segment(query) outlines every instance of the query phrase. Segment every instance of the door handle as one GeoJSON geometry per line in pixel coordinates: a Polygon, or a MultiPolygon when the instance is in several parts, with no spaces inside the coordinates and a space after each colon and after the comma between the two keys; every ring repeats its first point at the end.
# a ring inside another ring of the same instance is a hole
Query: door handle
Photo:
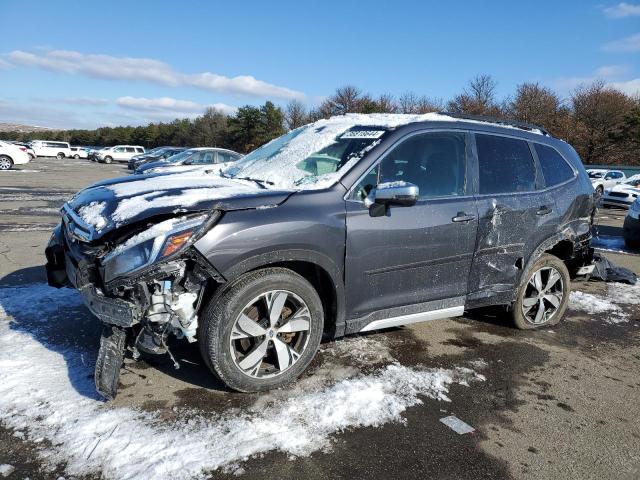
{"type": "Polygon", "coordinates": [[[455,217],[452,218],[452,222],[459,223],[464,222],[468,222],[473,220],[477,217],[474,215],[468,214],[464,212],[458,212],[455,217]]]}
{"type": "Polygon", "coordinates": [[[536,212],[536,213],[538,216],[542,216],[550,214],[553,211],[548,206],[544,205],[545,206],[541,206],[536,212]]]}

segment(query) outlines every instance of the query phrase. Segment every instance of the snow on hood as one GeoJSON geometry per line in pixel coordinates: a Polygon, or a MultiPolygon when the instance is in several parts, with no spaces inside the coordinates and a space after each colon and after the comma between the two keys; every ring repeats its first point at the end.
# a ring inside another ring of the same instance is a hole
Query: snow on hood
{"type": "MultiPolygon", "coordinates": [[[[390,129],[411,123],[428,121],[435,122],[456,122],[475,123],[487,125],[492,123],[473,120],[461,119],[437,113],[425,114],[348,114],[318,121],[295,130],[286,135],[291,138],[281,146],[283,137],[276,138],[234,164],[242,169],[236,175],[240,177],[256,177],[270,181],[277,187],[291,189],[323,189],[332,185],[362,157],[353,157],[336,172],[316,177],[316,182],[304,184],[298,183],[302,175],[296,165],[303,160],[334,143],[337,137],[353,127],[372,126],[390,129]],[[269,160],[267,165],[258,158],[260,154],[274,150],[275,154],[269,160]]],[[[508,125],[499,124],[503,128],[515,128],[508,125]]],[[[543,134],[538,130],[532,130],[532,133],[543,134]]]]}
{"type": "Polygon", "coordinates": [[[262,188],[254,182],[224,178],[198,170],[181,174],[136,176],[114,179],[95,184],[77,193],[67,204],[88,224],[93,226],[100,235],[126,224],[160,214],[207,210],[212,208],[233,209],[233,200],[243,200],[239,208],[253,208],[281,204],[292,192],[262,188]]]}

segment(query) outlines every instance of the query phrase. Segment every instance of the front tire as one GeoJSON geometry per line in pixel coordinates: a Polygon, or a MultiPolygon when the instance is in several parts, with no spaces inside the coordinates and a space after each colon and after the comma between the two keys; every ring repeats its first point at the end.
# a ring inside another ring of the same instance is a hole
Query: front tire
{"type": "Polygon", "coordinates": [[[296,379],[308,366],[318,350],[323,332],[324,316],[321,300],[312,285],[301,276],[290,270],[282,268],[269,268],[245,274],[212,298],[201,316],[199,342],[202,355],[209,368],[230,388],[243,392],[264,391],[284,386],[296,379]]]}
{"type": "Polygon", "coordinates": [[[571,289],[569,272],[564,262],[557,257],[549,254],[542,254],[523,275],[518,290],[516,299],[510,311],[513,322],[516,327],[523,330],[545,328],[556,325],[562,320],[568,304],[571,289]]]}
{"type": "Polygon", "coordinates": [[[104,163],[109,164],[111,164],[113,159],[111,158],[113,157],[108,156],[104,158],[104,163]]]}
{"type": "Polygon", "coordinates": [[[0,170],[9,170],[13,167],[13,163],[12,159],[8,156],[4,155],[0,155],[0,170]]]}
{"type": "Polygon", "coordinates": [[[604,191],[604,190],[602,186],[598,186],[595,190],[595,191],[598,196],[602,196],[604,191]]]}
{"type": "Polygon", "coordinates": [[[60,152],[56,155],[56,157],[59,161],[60,160],[64,159],[65,157],[64,153],[60,152]]]}
{"type": "Polygon", "coordinates": [[[76,160],[80,158],[81,157],[77,154],[75,154],[74,156],[74,160],[75,158],[76,160]]]}

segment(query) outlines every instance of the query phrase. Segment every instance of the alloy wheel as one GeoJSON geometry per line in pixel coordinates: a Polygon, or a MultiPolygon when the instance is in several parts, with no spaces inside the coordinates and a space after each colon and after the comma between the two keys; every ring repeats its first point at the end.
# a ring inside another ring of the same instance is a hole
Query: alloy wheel
{"type": "Polygon", "coordinates": [[[564,283],[560,273],[555,267],[544,267],[533,273],[526,286],[522,303],[522,313],[527,322],[537,326],[545,324],[550,322],[560,307],[565,293],[564,283]]]}
{"type": "Polygon", "coordinates": [[[8,170],[11,168],[12,164],[11,160],[6,157],[2,157],[1,159],[0,157],[0,170],[8,170]]]}
{"type": "Polygon", "coordinates": [[[262,294],[249,302],[242,310],[234,322],[229,342],[233,361],[240,371],[253,378],[265,378],[278,376],[293,366],[300,358],[306,348],[310,338],[311,316],[308,306],[301,298],[292,292],[281,290],[273,290],[262,294]]]}

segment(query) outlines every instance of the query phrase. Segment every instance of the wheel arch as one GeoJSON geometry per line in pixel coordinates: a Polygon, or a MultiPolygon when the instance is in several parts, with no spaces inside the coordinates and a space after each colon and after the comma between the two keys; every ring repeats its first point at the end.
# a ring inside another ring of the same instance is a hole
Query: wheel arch
{"type": "Polygon", "coordinates": [[[345,327],[345,296],[342,270],[329,258],[320,253],[306,250],[283,250],[255,255],[238,262],[229,270],[222,273],[227,282],[231,282],[246,273],[265,268],[275,267],[286,268],[300,275],[312,284],[320,296],[323,306],[325,316],[324,321],[324,330],[327,335],[333,338],[343,336],[345,327]]]}

